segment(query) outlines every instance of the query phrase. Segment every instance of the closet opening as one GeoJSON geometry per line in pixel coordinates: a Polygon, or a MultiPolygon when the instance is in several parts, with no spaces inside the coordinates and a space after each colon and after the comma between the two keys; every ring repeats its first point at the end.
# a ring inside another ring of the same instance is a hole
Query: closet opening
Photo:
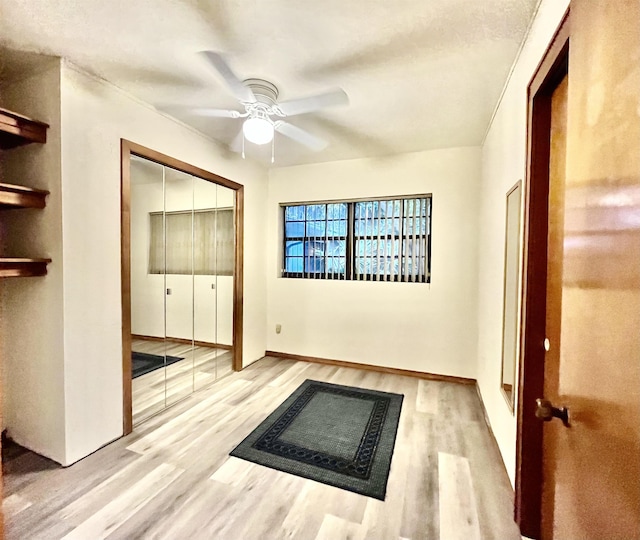
{"type": "Polygon", "coordinates": [[[126,436],[134,426],[234,371],[242,370],[243,226],[243,185],[127,140],[121,139],[121,246],[123,381],[123,431],[126,436]]]}

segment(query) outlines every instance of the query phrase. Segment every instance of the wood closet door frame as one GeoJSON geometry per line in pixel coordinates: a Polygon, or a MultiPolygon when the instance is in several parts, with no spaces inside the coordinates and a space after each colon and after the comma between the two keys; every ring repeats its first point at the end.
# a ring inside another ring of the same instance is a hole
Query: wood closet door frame
{"type": "Polygon", "coordinates": [[[514,516],[522,535],[532,538],[540,538],[543,471],[543,423],[535,415],[536,399],[544,395],[546,318],[549,178],[551,111],[551,98],[554,90],[568,73],[570,19],[568,10],[563,19],[528,86],[527,135],[527,164],[525,188],[525,213],[524,250],[521,321],[520,363],[517,408],[516,465],[514,516]]]}
{"type": "Polygon", "coordinates": [[[131,323],[130,254],[130,204],[131,200],[130,187],[130,161],[132,154],[143,158],[233,190],[235,194],[235,259],[233,279],[233,371],[242,371],[243,335],[243,258],[244,190],[244,186],[216,174],[125,139],[121,139],[121,290],[122,294],[123,394],[123,436],[132,432],[132,389],[131,366],[131,323]]]}

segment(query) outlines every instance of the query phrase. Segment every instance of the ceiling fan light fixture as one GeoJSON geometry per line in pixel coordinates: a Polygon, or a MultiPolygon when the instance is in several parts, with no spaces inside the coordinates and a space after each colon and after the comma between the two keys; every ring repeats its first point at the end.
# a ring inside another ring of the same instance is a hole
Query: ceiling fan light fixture
{"type": "Polygon", "coordinates": [[[243,123],[243,133],[245,138],[249,141],[257,145],[261,145],[266,144],[272,141],[274,136],[274,124],[265,118],[254,117],[250,117],[243,123]]]}

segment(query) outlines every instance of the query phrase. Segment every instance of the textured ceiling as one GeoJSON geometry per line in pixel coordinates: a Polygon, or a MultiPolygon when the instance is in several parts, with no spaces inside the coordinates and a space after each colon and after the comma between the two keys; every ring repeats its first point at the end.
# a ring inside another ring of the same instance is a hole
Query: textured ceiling
{"type": "MultiPolygon", "coordinates": [[[[202,50],[222,51],[239,78],[264,77],[278,86],[281,100],[303,97],[340,86],[348,93],[350,105],[290,118],[290,122],[329,140],[329,146],[317,154],[280,135],[276,135],[276,166],[385,155],[427,149],[480,144],[538,0],[320,0],[51,0],[0,0],[0,45],[14,49],[61,56],[224,143],[230,143],[240,130],[241,119],[200,118],[186,112],[193,107],[240,108],[223,82],[196,53],[202,50]]],[[[266,162],[270,148],[247,146],[247,153],[266,162]]]]}

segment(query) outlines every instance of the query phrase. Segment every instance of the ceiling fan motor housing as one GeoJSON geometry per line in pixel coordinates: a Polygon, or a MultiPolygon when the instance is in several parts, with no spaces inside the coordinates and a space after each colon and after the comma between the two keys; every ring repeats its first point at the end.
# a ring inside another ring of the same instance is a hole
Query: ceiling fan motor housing
{"type": "Polygon", "coordinates": [[[277,104],[277,100],[279,93],[277,88],[274,84],[262,79],[251,78],[243,81],[244,85],[251,89],[256,98],[257,101],[273,107],[277,104]]]}

